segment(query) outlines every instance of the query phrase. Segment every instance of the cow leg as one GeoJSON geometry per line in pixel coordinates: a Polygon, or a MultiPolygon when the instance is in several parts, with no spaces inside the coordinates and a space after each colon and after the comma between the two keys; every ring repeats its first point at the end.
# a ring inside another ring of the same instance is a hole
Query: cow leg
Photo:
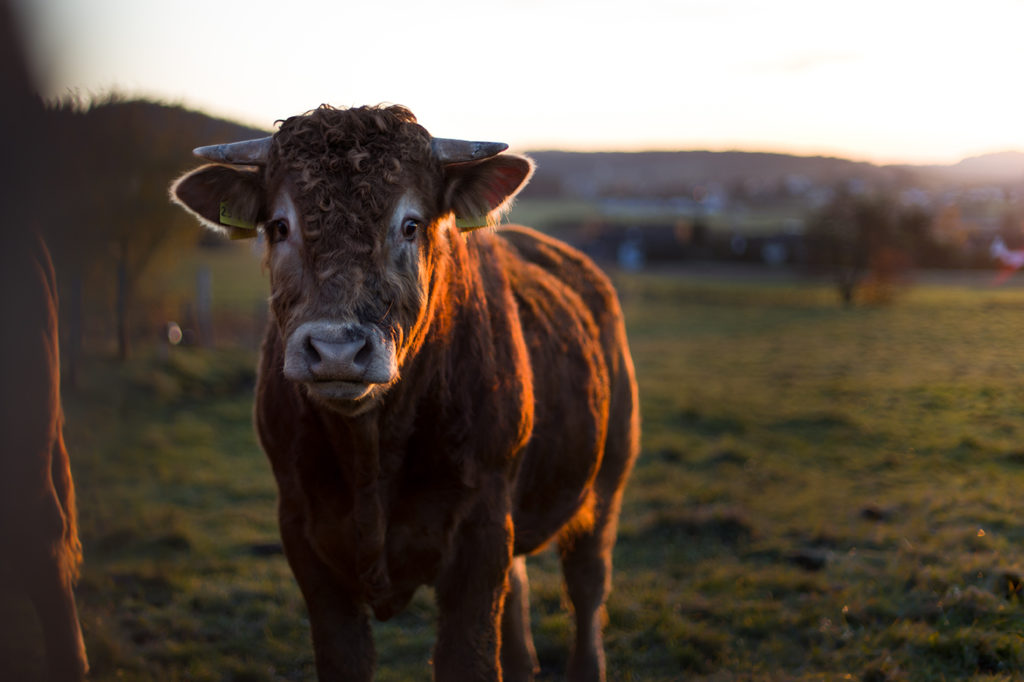
{"type": "Polygon", "coordinates": [[[513,559],[509,572],[509,587],[505,600],[502,624],[501,658],[503,678],[506,682],[531,682],[539,671],[539,665],[530,628],[529,586],[526,568],[526,557],[520,556],[513,559]]]}
{"type": "Polygon", "coordinates": [[[338,583],[328,567],[319,558],[306,540],[299,520],[281,518],[281,534],[285,553],[304,598],[308,610],[316,664],[317,678],[321,681],[369,682],[373,679],[376,657],[371,628],[366,607],[350,595],[343,585],[338,583]]]}
{"type": "Polygon", "coordinates": [[[86,654],[70,579],[58,560],[62,548],[38,547],[36,556],[26,564],[25,584],[39,618],[44,640],[50,680],[54,682],[76,681],[84,679],[88,666],[86,654]]]}
{"type": "Polygon", "coordinates": [[[500,682],[502,678],[499,660],[501,643],[499,625],[508,584],[508,573],[512,558],[513,531],[507,485],[503,477],[495,476],[480,491],[480,502],[472,507],[457,528],[450,555],[438,578],[436,589],[439,611],[438,632],[434,655],[434,679],[440,682],[500,682]]]}
{"type": "Polygon", "coordinates": [[[559,537],[559,546],[567,591],[575,612],[576,628],[575,642],[570,655],[567,676],[570,682],[589,680],[605,681],[605,658],[601,631],[605,615],[605,602],[611,587],[612,553],[616,538],[619,514],[624,487],[639,449],[639,412],[632,363],[627,353],[619,357],[618,380],[614,382],[607,437],[601,467],[594,482],[593,522],[592,526],[570,524],[566,533],[559,537]]]}
{"type": "Polygon", "coordinates": [[[570,654],[567,677],[570,682],[605,681],[605,661],[602,634],[602,627],[605,614],[604,604],[610,590],[612,567],[612,550],[615,540],[620,494],[616,493],[608,500],[599,500],[594,511],[594,523],[591,529],[560,537],[559,546],[564,577],[568,594],[574,610],[576,628],[575,641],[570,654]]]}
{"type": "MultiPolygon", "coordinates": [[[[31,601],[38,617],[44,641],[50,681],[82,680],[89,669],[72,587],[77,571],[77,556],[74,544],[66,537],[74,533],[77,540],[73,517],[62,504],[62,499],[49,479],[43,483],[47,487],[34,499],[21,501],[25,523],[12,511],[5,509],[3,520],[19,533],[12,556],[17,557],[15,564],[19,579],[31,601]]],[[[31,481],[27,476],[22,480],[31,481]]]]}

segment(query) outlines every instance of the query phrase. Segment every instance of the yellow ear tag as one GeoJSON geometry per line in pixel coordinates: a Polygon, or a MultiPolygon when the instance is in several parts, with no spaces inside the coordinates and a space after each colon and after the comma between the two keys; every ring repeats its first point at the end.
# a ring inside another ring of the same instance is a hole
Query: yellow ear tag
{"type": "Polygon", "coordinates": [[[232,214],[227,202],[221,201],[219,209],[219,222],[224,225],[249,230],[256,230],[256,225],[236,216],[232,214]]]}
{"type": "Polygon", "coordinates": [[[456,227],[462,231],[470,231],[488,226],[487,216],[476,216],[474,217],[462,218],[456,217],[456,227]]]}

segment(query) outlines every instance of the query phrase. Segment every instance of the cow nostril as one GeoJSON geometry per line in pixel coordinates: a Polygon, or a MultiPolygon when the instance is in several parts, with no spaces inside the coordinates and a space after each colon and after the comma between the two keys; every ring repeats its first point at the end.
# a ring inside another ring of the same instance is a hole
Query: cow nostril
{"type": "Polygon", "coordinates": [[[353,363],[356,367],[365,368],[370,364],[373,356],[373,351],[370,344],[367,339],[364,339],[362,343],[362,347],[357,351],[353,359],[353,363]]]}
{"type": "Polygon", "coordinates": [[[322,360],[322,356],[313,341],[313,336],[307,336],[304,341],[304,346],[303,348],[308,361],[310,365],[316,364],[322,360]]]}

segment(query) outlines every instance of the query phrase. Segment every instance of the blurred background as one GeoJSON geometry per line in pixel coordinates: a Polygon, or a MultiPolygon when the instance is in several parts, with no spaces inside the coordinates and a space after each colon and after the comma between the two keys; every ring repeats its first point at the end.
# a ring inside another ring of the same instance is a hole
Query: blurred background
{"type": "MultiPolygon", "coordinates": [[[[66,434],[78,491],[85,559],[78,600],[95,679],[307,680],[313,669],[303,605],[277,544],[273,480],[249,424],[256,357],[265,324],[267,287],[259,241],[231,242],[204,232],[166,197],[169,182],[193,166],[195,146],[265,135],[282,119],[320,105],[403,104],[436,136],[505,141],[537,161],[538,170],[508,216],[578,245],[613,276],[626,312],[645,414],[644,448],[623,514],[607,637],[610,679],[1012,679],[1024,673],[1021,494],[1024,460],[1020,340],[1024,317],[1024,100],[1017,73],[1024,60],[1024,5],[1020,1],[809,3],[805,1],[391,3],[69,0],[13,0],[11,11],[35,89],[46,157],[31,167],[4,165],[5,178],[27,173],[37,195],[31,217],[47,238],[58,276],[66,434]]],[[[382,680],[428,677],[434,606],[426,590],[405,614],[377,630],[382,680]]],[[[535,631],[545,679],[560,680],[571,631],[553,555],[531,559],[535,631]]],[[[12,598],[0,606],[28,625],[16,651],[35,646],[31,613],[12,598]]],[[[25,660],[6,678],[38,678],[40,660],[25,660]]],[[[33,147],[12,129],[5,144],[33,147]]]]}

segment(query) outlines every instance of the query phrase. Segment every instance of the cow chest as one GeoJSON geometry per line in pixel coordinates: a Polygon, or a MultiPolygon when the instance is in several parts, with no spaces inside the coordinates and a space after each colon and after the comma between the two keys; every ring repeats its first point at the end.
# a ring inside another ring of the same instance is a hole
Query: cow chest
{"type": "Polygon", "coordinates": [[[406,465],[385,467],[381,472],[375,493],[367,496],[358,484],[340,449],[298,452],[289,476],[278,477],[283,501],[287,494],[289,506],[301,514],[303,534],[315,553],[352,592],[362,595],[381,619],[386,619],[403,608],[419,586],[433,583],[451,544],[454,529],[473,499],[472,491],[454,469],[429,465],[429,461],[408,463],[417,453],[410,451],[382,451],[381,461],[406,465]],[[379,522],[380,535],[374,530],[379,522]]]}

